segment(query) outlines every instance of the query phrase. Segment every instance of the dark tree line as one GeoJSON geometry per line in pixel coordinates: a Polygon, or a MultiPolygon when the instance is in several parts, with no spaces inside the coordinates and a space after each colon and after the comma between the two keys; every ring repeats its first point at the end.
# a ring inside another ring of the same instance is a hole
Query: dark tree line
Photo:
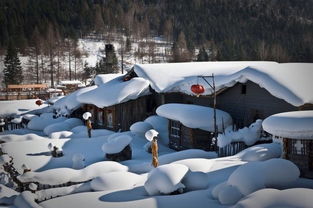
{"type": "Polygon", "coordinates": [[[75,39],[91,33],[103,34],[109,31],[119,32],[129,37],[141,39],[151,36],[162,35],[169,41],[173,41],[173,61],[189,61],[196,48],[203,48],[210,51],[209,60],[273,60],[281,62],[292,61],[313,62],[313,0],[307,0],[178,0],[58,0],[0,0],[0,48],[6,48],[11,38],[21,51],[34,43],[31,41],[35,30],[44,38],[50,24],[59,33],[61,38],[68,38],[75,39]]]}

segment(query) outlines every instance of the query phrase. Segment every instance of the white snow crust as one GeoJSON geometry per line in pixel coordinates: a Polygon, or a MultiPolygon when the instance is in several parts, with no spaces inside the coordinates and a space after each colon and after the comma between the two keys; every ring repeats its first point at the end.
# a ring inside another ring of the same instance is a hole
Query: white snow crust
{"type": "Polygon", "coordinates": [[[104,153],[111,154],[118,153],[122,151],[125,147],[131,143],[132,139],[132,137],[128,135],[122,134],[114,137],[113,136],[108,138],[107,142],[102,145],[102,149],[104,153]]]}

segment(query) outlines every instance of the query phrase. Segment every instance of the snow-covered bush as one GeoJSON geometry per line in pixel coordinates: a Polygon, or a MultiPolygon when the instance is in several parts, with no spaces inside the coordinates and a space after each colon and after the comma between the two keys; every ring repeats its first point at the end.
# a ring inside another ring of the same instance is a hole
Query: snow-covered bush
{"type": "Polygon", "coordinates": [[[181,181],[188,171],[188,167],[185,166],[180,164],[166,164],[168,165],[163,165],[158,167],[154,169],[149,173],[148,178],[144,185],[145,189],[149,195],[168,194],[169,194],[179,189],[182,189],[186,187],[181,183],[181,181]]]}
{"type": "Polygon", "coordinates": [[[249,127],[245,127],[236,131],[232,131],[232,126],[228,126],[225,130],[225,134],[219,134],[217,140],[217,145],[222,148],[223,147],[235,141],[240,141],[245,142],[245,144],[249,146],[254,144],[256,142],[261,138],[262,122],[259,118],[256,122],[252,123],[249,127]]]}
{"type": "Polygon", "coordinates": [[[132,139],[132,137],[128,135],[124,134],[120,134],[122,135],[116,135],[118,136],[108,138],[108,141],[102,145],[102,151],[105,153],[109,154],[113,154],[121,152],[125,147],[131,143],[132,139]]]}
{"type": "Polygon", "coordinates": [[[128,189],[133,188],[136,183],[142,178],[141,176],[130,172],[109,172],[111,173],[106,173],[92,180],[90,184],[93,191],[106,191],[116,189],[128,189]]]}
{"type": "Polygon", "coordinates": [[[251,162],[241,166],[238,168],[231,174],[226,183],[216,186],[213,190],[211,194],[219,200],[221,204],[233,204],[237,202],[240,198],[240,196],[246,196],[258,190],[266,188],[279,188],[287,185],[293,182],[299,178],[300,172],[297,166],[288,160],[274,158],[263,162],[251,162]]]}
{"type": "Polygon", "coordinates": [[[153,115],[144,120],[144,122],[150,123],[154,129],[158,132],[159,132],[159,142],[165,145],[168,145],[169,141],[168,130],[168,119],[165,118],[157,115],[153,115]]]}
{"type": "Polygon", "coordinates": [[[153,128],[151,124],[146,122],[145,122],[140,121],[135,123],[130,126],[130,131],[134,134],[139,136],[143,136],[147,131],[153,128]]]}

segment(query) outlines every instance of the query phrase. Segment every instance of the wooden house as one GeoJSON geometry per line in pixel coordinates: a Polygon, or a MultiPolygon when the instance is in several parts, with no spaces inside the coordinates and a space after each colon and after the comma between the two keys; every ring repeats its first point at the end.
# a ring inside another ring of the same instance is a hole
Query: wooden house
{"type": "Polygon", "coordinates": [[[300,170],[300,176],[313,179],[313,118],[313,110],[308,111],[296,111],[277,114],[271,116],[264,120],[263,125],[264,130],[271,134],[276,138],[282,143],[282,158],[289,160],[296,164],[300,170]]]}

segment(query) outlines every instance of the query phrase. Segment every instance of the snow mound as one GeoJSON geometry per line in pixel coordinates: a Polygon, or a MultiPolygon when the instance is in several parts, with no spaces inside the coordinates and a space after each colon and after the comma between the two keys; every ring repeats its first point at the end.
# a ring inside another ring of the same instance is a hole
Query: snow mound
{"type": "Polygon", "coordinates": [[[53,124],[65,121],[67,119],[64,117],[53,118],[53,114],[43,114],[39,117],[35,117],[28,123],[27,128],[31,129],[32,130],[37,130],[42,131],[48,126],[52,124],[53,124]]]}
{"type": "Polygon", "coordinates": [[[67,138],[72,136],[73,134],[73,132],[69,131],[60,131],[56,132],[52,132],[50,135],[50,138],[54,139],[67,138]]]}
{"type": "Polygon", "coordinates": [[[135,123],[130,126],[130,131],[134,134],[139,136],[143,136],[147,131],[153,128],[151,124],[147,122],[140,121],[135,123]]]}
{"type": "Polygon", "coordinates": [[[307,208],[311,208],[313,203],[313,189],[297,188],[293,189],[280,190],[274,189],[263,189],[255,192],[251,194],[244,198],[235,205],[235,208],[251,208],[249,207],[258,208],[281,207],[289,208],[296,207],[307,208]]]}
{"type": "Polygon", "coordinates": [[[132,137],[124,134],[125,135],[118,135],[114,137],[113,136],[109,138],[108,139],[107,143],[104,143],[102,147],[102,151],[105,153],[109,154],[113,154],[121,152],[125,147],[131,143],[132,139],[132,137]]]}
{"type": "Polygon", "coordinates": [[[30,120],[35,117],[39,117],[37,115],[33,114],[26,114],[22,116],[24,117],[23,118],[27,120],[30,120]]]}
{"type": "Polygon", "coordinates": [[[18,124],[20,124],[22,122],[22,118],[24,117],[21,116],[19,116],[11,120],[11,123],[18,124]]]}
{"type": "Polygon", "coordinates": [[[43,129],[45,134],[50,136],[51,138],[51,135],[53,132],[66,131],[70,130],[75,127],[78,126],[82,125],[83,123],[80,119],[76,118],[71,118],[67,119],[62,122],[56,123],[49,125],[43,129]]]}
{"type": "Polygon", "coordinates": [[[15,198],[19,193],[15,191],[14,190],[7,187],[2,184],[0,184],[0,204],[13,204],[15,198]]]}
{"type": "Polygon", "coordinates": [[[71,129],[70,131],[74,133],[75,134],[77,134],[81,132],[86,131],[87,127],[84,125],[79,125],[81,126],[77,126],[71,129]]]}
{"type": "Polygon", "coordinates": [[[190,150],[185,150],[177,152],[167,154],[159,156],[159,164],[166,164],[174,162],[180,160],[195,158],[216,158],[217,156],[218,155],[214,152],[207,152],[203,150],[197,149],[188,149],[190,150]]]}
{"type": "Polygon", "coordinates": [[[153,139],[153,138],[158,136],[159,134],[156,130],[152,129],[145,132],[145,137],[147,140],[151,142],[153,139]]]}
{"type": "Polygon", "coordinates": [[[29,134],[22,135],[8,134],[4,135],[0,135],[0,141],[7,142],[13,142],[26,141],[33,140],[46,139],[43,137],[39,136],[36,134],[31,133],[29,134]]]}
{"type": "Polygon", "coordinates": [[[246,196],[258,190],[266,188],[277,188],[282,187],[291,183],[298,179],[300,172],[296,165],[291,162],[287,160],[281,159],[272,159],[262,162],[251,162],[243,165],[236,169],[230,176],[225,184],[214,188],[212,194],[213,196],[217,197],[221,204],[233,204],[239,200],[239,195],[246,196]]]}
{"type": "Polygon", "coordinates": [[[271,143],[269,144],[262,144],[253,146],[242,151],[236,154],[235,156],[240,158],[241,160],[246,161],[263,161],[274,158],[279,158],[281,155],[281,145],[277,143],[271,143]]]}
{"type": "Polygon", "coordinates": [[[95,191],[107,191],[117,189],[128,189],[133,188],[136,183],[141,180],[141,176],[130,172],[109,172],[111,173],[106,173],[101,176],[98,177],[93,179],[90,184],[92,189],[95,191]]]}
{"type": "Polygon", "coordinates": [[[145,189],[149,195],[168,194],[169,194],[177,190],[185,187],[181,182],[181,181],[188,171],[188,167],[185,166],[180,164],[168,164],[166,165],[160,166],[154,169],[149,173],[148,178],[144,185],[145,189]]]}
{"type": "Polygon", "coordinates": [[[282,137],[286,138],[301,139],[313,139],[313,113],[312,109],[307,111],[297,111],[281,113],[273,115],[269,117],[264,120],[263,125],[264,130],[272,134],[273,135],[282,137]]]}
{"type": "MultiPolygon", "coordinates": [[[[91,132],[92,137],[102,137],[100,136],[104,137],[108,136],[114,133],[114,132],[109,130],[103,129],[92,129],[91,132]]],[[[79,125],[79,129],[85,129],[82,131],[77,132],[79,133],[75,133],[70,137],[73,138],[86,138],[88,137],[87,128],[85,125],[84,128],[83,128],[80,126],[79,125]]]]}
{"type": "MultiPolygon", "coordinates": [[[[214,164],[214,160],[205,159],[199,158],[192,158],[194,159],[189,159],[179,160],[172,163],[178,164],[182,164],[188,167],[191,171],[200,172],[208,172],[214,164]]],[[[212,156],[214,156],[213,154],[212,156]]]]}
{"type": "Polygon", "coordinates": [[[184,184],[186,188],[187,191],[192,191],[196,190],[205,189],[208,187],[209,183],[209,179],[207,174],[202,172],[197,171],[199,172],[188,171],[188,172],[184,177],[182,181],[182,184],[184,184]]]}
{"type": "Polygon", "coordinates": [[[124,171],[128,171],[127,167],[116,162],[110,161],[102,161],[104,162],[99,162],[88,166],[83,169],[77,170],[69,168],[60,168],[52,169],[40,172],[27,172],[17,177],[22,182],[37,182],[41,184],[57,185],[69,182],[80,182],[87,181],[102,175],[108,172],[124,171]]]}
{"type": "Polygon", "coordinates": [[[219,134],[217,140],[217,145],[222,148],[231,143],[231,142],[240,141],[244,142],[246,145],[251,146],[261,138],[262,122],[262,120],[258,119],[258,120],[250,125],[249,128],[245,127],[236,131],[232,131],[232,126],[229,126],[229,127],[225,129],[225,134],[219,134]]]}
{"type": "Polygon", "coordinates": [[[84,155],[79,153],[77,153],[73,155],[72,158],[72,164],[73,162],[72,168],[75,169],[83,169],[85,166],[85,162],[84,164],[85,159],[84,155]]]}
{"type": "MultiPolygon", "coordinates": [[[[182,104],[172,103],[170,104],[166,104],[162,105],[157,108],[156,113],[160,116],[170,119],[174,120],[179,121],[185,126],[191,128],[198,128],[207,131],[214,132],[214,121],[213,123],[214,112],[213,108],[196,105],[190,104],[182,104]]],[[[216,124],[220,133],[223,129],[223,125],[225,127],[232,125],[232,120],[231,116],[227,113],[223,111],[216,109],[216,124]]]]}
{"type": "Polygon", "coordinates": [[[158,142],[159,142],[165,145],[168,145],[169,141],[168,134],[168,119],[165,118],[160,116],[154,115],[153,115],[144,120],[146,122],[151,124],[153,128],[154,129],[159,132],[159,137],[158,142]]]}

